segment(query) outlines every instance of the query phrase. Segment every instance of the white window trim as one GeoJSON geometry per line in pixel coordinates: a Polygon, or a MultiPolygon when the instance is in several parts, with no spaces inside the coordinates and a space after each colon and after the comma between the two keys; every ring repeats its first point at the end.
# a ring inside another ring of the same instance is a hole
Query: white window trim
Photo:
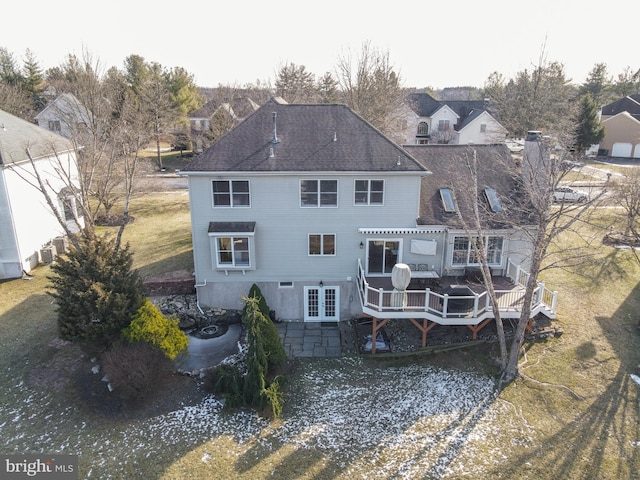
{"type": "MultiPolygon", "coordinates": [[[[482,264],[478,262],[470,262],[473,248],[472,241],[478,238],[478,235],[474,235],[471,239],[466,235],[454,235],[451,245],[451,252],[449,256],[449,262],[452,268],[463,268],[467,266],[478,266],[482,264]],[[467,247],[466,262],[462,263],[454,263],[453,259],[454,257],[454,246],[457,238],[464,238],[468,243],[467,247]]],[[[484,236],[485,251],[487,249],[489,238],[502,238],[502,246],[500,256],[500,263],[488,263],[488,266],[493,267],[502,267],[504,262],[507,238],[503,235],[494,235],[488,234],[484,236]]]]}
{"type": "Polygon", "coordinates": [[[211,192],[212,208],[251,208],[251,185],[250,180],[246,179],[211,179],[211,192]],[[214,199],[213,182],[224,182],[223,181],[228,183],[229,185],[230,205],[216,205],[214,199]],[[233,182],[247,182],[249,202],[248,205],[233,205],[233,182]]]}
{"type": "MultiPolygon", "coordinates": [[[[370,255],[369,249],[370,247],[370,242],[398,242],[398,249],[396,255],[396,263],[403,263],[404,245],[404,238],[400,237],[394,238],[384,238],[372,237],[366,239],[365,244],[366,258],[368,259],[370,255]]],[[[369,262],[367,259],[366,266],[366,276],[377,277],[385,277],[391,276],[392,272],[387,273],[383,271],[384,272],[369,272],[369,262]]]]}
{"type": "Polygon", "coordinates": [[[307,239],[307,252],[309,257],[335,257],[337,250],[337,235],[334,233],[309,233],[307,239]],[[318,235],[321,237],[320,252],[319,254],[312,254],[310,251],[310,237],[313,235],[318,235]],[[328,254],[322,253],[324,249],[324,236],[333,236],[334,244],[334,254],[328,254]]]}
{"type": "Polygon", "coordinates": [[[254,233],[238,232],[227,232],[221,233],[209,234],[211,244],[212,256],[212,266],[214,270],[225,271],[226,275],[230,271],[243,271],[243,275],[246,270],[255,270],[254,247],[254,233]],[[220,263],[220,253],[218,241],[219,238],[231,238],[232,243],[234,238],[248,238],[248,245],[249,265],[235,265],[235,256],[234,258],[234,264],[220,263]]]}
{"type": "Polygon", "coordinates": [[[385,179],[369,178],[366,179],[354,179],[354,197],[353,195],[354,206],[360,207],[363,206],[384,206],[386,189],[385,186],[385,179]],[[371,185],[372,181],[378,181],[382,182],[382,201],[379,203],[371,203],[371,192],[372,194],[371,185]],[[362,203],[356,202],[356,194],[357,192],[356,185],[358,181],[367,181],[367,201],[362,203]]]}
{"type": "Polygon", "coordinates": [[[299,179],[299,204],[300,208],[337,208],[339,204],[339,183],[337,179],[329,178],[322,179],[314,178],[308,178],[304,179],[299,179]],[[316,181],[318,185],[318,192],[317,190],[318,197],[316,205],[304,205],[302,202],[302,183],[303,181],[307,182],[312,181],[316,181]],[[322,193],[320,187],[322,181],[336,181],[336,205],[321,205],[321,197],[322,193]]]}

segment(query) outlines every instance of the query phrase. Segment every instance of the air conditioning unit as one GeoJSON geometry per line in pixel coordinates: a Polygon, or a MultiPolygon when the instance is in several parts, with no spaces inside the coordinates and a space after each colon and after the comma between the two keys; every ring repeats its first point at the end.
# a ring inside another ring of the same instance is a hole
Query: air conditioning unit
{"type": "Polygon", "coordinates": [[[68,241],[66,237],[63,236],[59,236],[54,238],[52,242],[55,247],[56,250],[56,254],[62,254],[66,252],[68,248],[68,241]]]}
{"type": "Polygon", "coordinates": [[[53,262],[56,255],[56,249],[55,245],[51,244],[52,245],[47,245],[40,250],[40,254],[42,262],[46,265],[51,263],[53,262]]]}

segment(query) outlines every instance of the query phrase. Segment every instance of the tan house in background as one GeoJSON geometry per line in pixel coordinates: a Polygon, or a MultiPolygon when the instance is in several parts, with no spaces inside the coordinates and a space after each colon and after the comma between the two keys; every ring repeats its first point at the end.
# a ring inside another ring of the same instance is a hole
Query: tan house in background
{"type": "Polygon", "coordinates": [[[613,157],[636,158],[640,158],[640,94],[635,94],[620,99],[603,107],[601,113],[601,120],[602,124],[605,128],[605,138],[600,142],[599,149],[599,155],[613,157]]]}

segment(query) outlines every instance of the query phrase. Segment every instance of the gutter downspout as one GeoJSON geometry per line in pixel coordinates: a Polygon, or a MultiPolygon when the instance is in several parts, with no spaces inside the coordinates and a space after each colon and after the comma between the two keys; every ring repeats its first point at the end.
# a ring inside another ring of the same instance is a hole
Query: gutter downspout
{"type": "MultiPolygon", "coordinates": [[[[199,296],[198,291],[196,290],[196,305],[200,313],[204,315],[204,312],[201,307],[199,301],[199,296]]],[[[205,277],[203,284],[196,284],[193,286],[197,289],[198,288],[199,287],[203,287],[207,285],[207,281],[205,277]]]]}

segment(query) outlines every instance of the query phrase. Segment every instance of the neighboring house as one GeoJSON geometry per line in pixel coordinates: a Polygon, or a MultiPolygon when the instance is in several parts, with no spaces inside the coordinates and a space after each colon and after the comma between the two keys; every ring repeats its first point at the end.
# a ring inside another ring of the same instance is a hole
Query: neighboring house
{"type": "MultiPolygon", "coordinates": [[[[470,147],[428,146],[400,148],[343,104],[292,105],[274,98],[196,158],[181,173],[189,177],[189,185],[196,284],[200,305],[240,308],[252,284],[257,284],[279,320],[334,321],[365,315],[373,317],[374,338],[380,319],[397,318],[411,319],[425,334],[432,324],[467,325],[476,333],[493,315],[485,294],[473,294],[471,311],[453,313],[444,295],[436,291],[437,284],[469,274],[469,267],[477,268],[464,228],[456,221],[455,196],[443,197],[442,191],[470,151],[470,147]],[[410,265],[413,287],[399,302],[391,282],[397,264],[410,265]]],[[[491,268],[497,276],[522,281],[529,247],[526,240],[510,222],[488,224],[485,240],[491,252],[491,268]]],[[[554,316],[555,296],[541,287],[536,295],[534,314],[541,311],[554,316]]],[[[477,148],[482,166],[494,156],[511,161],[506,145],[477,148]]],[[[503,297],[510,316],[517,316],[517,301],[522,298],[522,288],[514,293],[511,285],[503,297]]],[[[492,202],[509,195],[513,180],[496,186],[489,197],[492,202]]],[[[483,182],[497,181],[495,173],[505,169],[490,168],[483,182]]]]}
{"type": "Polygon", "coordinates": [[[64,235],[64,231],[42,193],[32,185],[38,183],[34,174],[37,171],[48,190],[56,211],[61,219],[65,219],[72,228],[75,224],[73,218],[78,216],[74,196],[69,194],[69,184],[62,179],[61,170],[72,179],[77,179],[76,159],[73,145],[65,138],[0,110],[0,279],[16,278],[33,269],[41,261],[50,261],[52,241],[64,235]]]}
{"type": "Polygon", "coordinates": [[[205,149],[210,146],[213,141],[226,133],[234,127],[249,115],[255,112],[260,106],[246,96],[238,96],[227,101],[221,102],[217,100],[212,100],[206,103],[201,108],[189,115],[191,131],[191,138],[194,152],[200,153],[205,149]]]}
{"type": "Polygon", "coordinates": [[[57,97],[51,102],[40,112],[35,117],[37,124],[41,127],[68,138],[72,138],[79,128],[85,128],[90,124],[91,114],[89,110],[73,95],[69,93],[63,93],[57,97]]]}
{"type": "Polygon", "coordinates": [[[505,141],[508,132],[496,119],[491,103],[487,100],[479,101],[465,101],[461,100],[441,101],[436,100],[427,93],[412,93],[407,96],[404,108],[406,121],[403,127],[403,143],[408,145],[415,144],[457,144],[461,145],[501,143],[505,141]]]}
{"type": "Polygon", "coordinates": [[[605,129],[605,136],[599,145],[599,155],[614,157],[640,158],[640,94],[635,94],[620,99],[602,107],[601,114],[601,122],[605,129]]]}

